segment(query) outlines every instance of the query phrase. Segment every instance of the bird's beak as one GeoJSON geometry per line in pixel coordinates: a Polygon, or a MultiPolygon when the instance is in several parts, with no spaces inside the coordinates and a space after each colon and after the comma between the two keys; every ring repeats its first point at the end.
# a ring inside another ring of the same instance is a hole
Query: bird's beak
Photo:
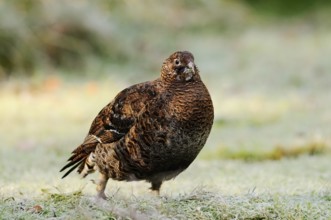
{"type": "Polygon", "coordinates": [[[192,72],[194,75],[195,72],[194,67],[194,63],[193,62],[189,62],[185,70],[185,71],[190,72],[192,72]]]}
{"type": "Polygon", "coordinates": [[[185,68],[184,72],[185,76],[185,81],[187,81],[191,80],[193,76],[195,73],[194,67],[194,63],[193,62],[189,62],[185,68]]]}

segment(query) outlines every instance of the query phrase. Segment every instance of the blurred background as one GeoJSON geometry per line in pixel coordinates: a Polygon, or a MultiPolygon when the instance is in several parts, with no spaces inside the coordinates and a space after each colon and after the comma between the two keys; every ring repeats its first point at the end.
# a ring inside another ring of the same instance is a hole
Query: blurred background
{"type": "Polygon", "coordinates": [[[71,151],[83,140],[94,117],[119,91],[132,84],[157,78],[164,59],[176,50],[188,50],[193,53],[203,79],[210,91],[215,105],[215,120],[213,130],[206,146],[199,157],[203,160],[216,159],[237,159],[247,161],[275,160],[295,156],[329,154],[331,141],[331,100],[330,96],[331,78],[331,3],[321,0],[295,0],[291,1],[281,0],[195,0],[143,1],[125,1],[107,0],[89,1],[13,0],[9,1],[1,0],[0,8],[0,157],[1,180],[12,181],[18,178],[16,172],[24,167],[27,176],[40,171],[61,168],[71,151]]]}

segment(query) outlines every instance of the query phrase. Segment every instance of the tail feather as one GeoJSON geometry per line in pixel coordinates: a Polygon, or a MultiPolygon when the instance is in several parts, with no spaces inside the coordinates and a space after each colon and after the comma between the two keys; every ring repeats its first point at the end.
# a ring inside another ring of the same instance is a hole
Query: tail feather
{"type": "MultiPolygon", "coordinates": [[[[80,165],[83,164],[84,160],[83,158],[82,160],[81,160],[76,164],[71,167],[62,177],[62,179],[66,177],[68,175],[75,169],[80,165]]],[[[66,167],[62,168],[60,172],[61,172],[67,168],[68,167],[70,166],[64,166],[66,167]]]]}
{"type": "Polygon", "coordinates": [[[81,154],[77,154],[79,155],[74,155],[69,158],[68,160],[69,162],[59,171],[61,172],[70,167],[76,165],[76,163],[78,163],[82,162],[83,159],[86,159],[87,155],[81,154]]]}
{"type": "Polygon", "coordinates": [[[78,170],[78,174],[82,172],[89,156],[95,150],[96,146],[100,143],[98,139],[93,135],[88,135],[85,140],[84,143],[77,148],[73,151],[71,156],[68,160],[68,163],[59,171],[61,172],[69,168],[70,168],[63,176],[62,178],[64,178],[79,166],[78,170]]]}

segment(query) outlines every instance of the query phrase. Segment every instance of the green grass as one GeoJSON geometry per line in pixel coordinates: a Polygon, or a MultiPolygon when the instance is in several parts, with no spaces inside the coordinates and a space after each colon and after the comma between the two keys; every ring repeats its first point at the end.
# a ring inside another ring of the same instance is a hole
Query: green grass
{"type": "Polygon", "coordinates": [[[316,142],[306,143],[304,145],[294,146],[284,146],[278,145],[268,151],[259,149],[246,149],[232,150],[231,147],[227,147],[221,146],[217,149],[213,151],[212,150],[207,153],[203,154],[203,159],[236,159],[248,161],[276,160],[279,160],[283,158],[288,158],[297,157],[305,154],[310,155],[319,155],[326,154],[330,153],[330,148],[326,143],[320,142],[316,142]]]}

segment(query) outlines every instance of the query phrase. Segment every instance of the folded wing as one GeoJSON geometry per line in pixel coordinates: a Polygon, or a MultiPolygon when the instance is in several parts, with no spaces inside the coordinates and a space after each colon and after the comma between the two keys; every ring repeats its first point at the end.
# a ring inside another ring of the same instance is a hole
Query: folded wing
{"type": "Polygon", "coordinates": [[[134,124],[139,115],[143,110],[148,102],[154,98],[157,94],[155,87],[155,82],[147,82],[134,85],[120,92],[115,98],[115,99],[102,109],[94,120],[86,137],[83,143],[74,150],[66,165],[59,172],[69,169],[61,178],[65,177],[78,167],[78,173],[82,173],[85,166],[89,166],[87,160],[90,154],[94,152],[98,144],[108,144],[121,140],[134,124]]]}

